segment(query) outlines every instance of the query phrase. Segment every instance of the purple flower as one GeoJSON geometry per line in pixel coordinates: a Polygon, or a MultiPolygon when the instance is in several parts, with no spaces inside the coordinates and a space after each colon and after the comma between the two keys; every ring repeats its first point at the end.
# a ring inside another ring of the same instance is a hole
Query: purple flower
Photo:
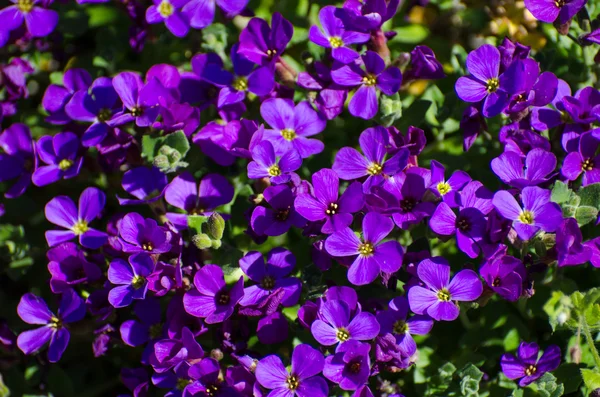
{"type": "Polygon", "coordinates": [[[57,12],[52,10],[37,6],[40,0],[10,0],[14,5],[6,7],[0,11],[0,21],[1,31],[6,33],[18,29],[25,22],[28,32],[34,37],[43,37],[49,35],[55,28],[58,22],[59,17],[57,12]]]}
{"type": "Polygon", "coordinates": [[[496,48],[489,44],[485,44],[468,54],[466,62],[467,69],[472,75],[460,77],[457,81],[455,87],[457,95],[464,101],[474,103],[484,100],[483,107],[483,115],[486,117],[493,117],[502,112],[508,103],[508,95],[504,89],[503,85],[503,81],[500,75],[500,52],[496,48]]]}
{"type": "Polygon", "coordinates": [[[301,283],[299,279],[295,277],[287,277],[293,270],[296,264],[296,257],[289,251],[282,248],[275,248],[267,254],[266,264],[261,253],[254,251],[248,252],[239,262],[240,267],[245,274],[253,281],[258,284],[244,288],[244,296],[240,303],[241,306],[258,305],[274,291],[282,288],[284,292],[281,302],[282,305],[287,307],[295,305],[299,301],[301,290],[301,283]]]}
{"type": "Polygon", "coordinates": [[[322,353],[306,344],[299,344],[294,349],[291,360],[291,370],[289,374],[280,358],[275,355],[269,355],[260,360],[257,364],[255,373],[258,383],[265,388],[273,390],[268,394],[272,396],[291,397],[296,395],[300,397],[324,397],[328,396],[329,389],[326,381],[321,376],[316,376],[323,370],[325,361],[322,353]]]}
{"type": "Polygon", "coordinates": [[[232,17],[243,11],[249,0],[191,0],[184,6],[182,11],[185,13],[190,22],[190,26],[196,29],[202,29],[208,26],[213,22],[217,5],[221,8],[228,17],[232,17]]]}
{"type": "Polygon", "coordinates": [[[532,238],[540,229],[546,232],[553,232],[557,230],[562,221],[562,212],[560,208],[557,204],[550,201],[551,191],[535,187],[525,187],[521,193],[521,199],[523,203],[523,207],[521,207],[511,193],[507,191],[500,191],[495,193],[493,200],[493,204],[501,216],[509,220],[513,221],[513,227],[521,239],[528,240],[532,238]]]}
{"type": "Polygon", "coordinates": [[[77,68],[73,68],[66,71],[63,76],[63,86],[51,84],[47,87],[42,100],[42,107],[50,114],[45,120],[51,123],[59,125],[66,124],[70,121],[71,117],[65,112],[65,107],[71,99],[75,93],[82,90],[87,91],[92,82],[92,78],[86,70],[77,68]]]}
{"type": "Polygon", "coordinates": [[[111,305],[116,308],[125,307],[132,303],[132,299],[141,300],[145,299],[148,288],[147,278],[152,272],[154,268],[154,262],[148,254],[144,253],[138,253],[129,257],[128,262],[119,258],[114,259],[110,264],[108,271],[108,280],[117,286],[111,289],[108,295],[108,299],[111,305]]]}
{"type": "Polygon", "coordinates": [[[401,268],[403,252],[401,245],[396,241],[380,242],[394,229],[394,224],[389,218],[374,212],[369,212],[364,216],[362,224],[363,236],[360,240],[348,226],[328,237],[325,244],[325,248],[330,255],[340,257],[354,256],[355,258],[348,270],[348,280],[355,285],[365,285],[374,281],[381,272],[388,273],[394,273],[401,268]]]}
{"type": "Polygon", "coordinates": [[[140,321],[131,319],[123,322],[119,329],[121,337],[124,343],[130,346],[140,346],[150,340],[160,338],[163,332],[163,324],[161,324],[161,312],[160,301],[150,298],[137,302],[134,307],[134,312],[140,321]]]}
{"type": "Polygon", "coordinates": [[[564,107],[565,99],[571,96],[571,89],[567,82],[559,79],[556,94],[551,103],[552,107],[533,107],[531,111],[531,126],[537,130],[542,131],[562,125],[564,125],[568,120],[570,124],[573,118],[564,107]]]}
{"type": "Polygon", "coordinates": [[[184,229],[188,228],[188,223],[187,219],[188,215],[199,215],[210,216],[215,208],[219,207],[228,203],[233,199],[234,193],[234,189],[230,182],[224,177],[218,174],[208,174],[203,177],[198,185],[192,175],[186,171],[172,180],[165,190],[165,200],[171,205],[184,211],[184,214],[168,212],[166,215],[169,220],[179,228],[184,229]]]}
{"type": "Polygon", "coordinates": [[[564,160],[561,172],[568,180],[576,180],[583,172],[582,183],[583,186],[593,183],[600,182],[600,155],[596,155],[596,151],[600,143],[591,130],[580,135],[579,140],[578,150],[568,153],[564,160]]]}
{"type": "Polygon", "coordinates": [[[525,3],[526,8],[539,20],[544,22],[551,23],[558,19],[558,23],[562,25],[570,21],[586,4],[586,0],[563,0],[559,1],[547,0],[526,0],[525,3]]]}
{"type": "Polygon", "coordinates": [[[285,315],[277,311],[262,318],[258,321],[256,334],[260,343],[267,344],[272,344],[283,343],[288,339],[289,331],[289,325],[285,315]]]}
{"type": "MultiPolygon", "coordinates": [[[[183,326],[180,338],[168,339],[164,339],[157,341],[154,345],[152,354],[150,356],[149,361],[155,371],[160,374],[166,372],[175,367],[175,372],[178,372],[178,367],[183,367],[187,370],[194,363],[200,360],[204,355],[203,349],[195,339],[195,336],[189,328],[183,326]]],[[[158,310],[160,315],[160,306],[158,310]]],[[[144,301],[137,304],[144,303],[144,301]]],[[[151,319],[149,317],[146,321],[151,319]]],[[[147,312],[147,315],[151,313],[147,312]]]]}
{"type": "MultiPolygon", "coordinates": [[[[204,358],[200,362],[195,364],[188,370],[188,374],[195,382],[188,386],[187,390],[190,390],[190,396],[205,397],[237,397],[241,395],[233,388],[228,383],[229,378],[224,381],[220,379],[221,371],[219,363],[214,358],[204,358]]],[[[186,392],[184,396],[188,395],[186,392]]]]}
{"type": "Polygon", "coordinates": [[[49,246],[51,247],[78,237],[81,245],[87,248],[94,249],[101,247],[107,241],[108,235],[105,233],[89,227],[89,223],[99,216],[105,205],[106,197],[102,191],[93,187],[89,187],[84,190],[79,199],[79,208],[77,208],[71,198],[67,196],[58,196],[49,201],[45,208],[45,214],[47,219],[52,223],[69,230],[54,230],[46,231],[45,235],[49,246]]]}
{"type": "Polygon", "coordinates": [[[32,176],[33,183],[37,186],[44,186],[55,182],[62,178],[67,179],[72,178],[78,175],[84,159],[78,153],[80,146],[80,142],[77,136],[71,132],[63,132],[53,136],[45,135],[41,137],[37,143],[37,152],[40,158],[46,165],[37,167],[32,176]]]}
{"type": "Polygon", "coordinates": [[[369,344],[359,342],[355,340],[350,340],[340,346],[333,355],[326,357],[323,371],[323,375],[328,379],[336,384],[343,390],[354,390],[367,383],[371,370],[371,364],[369,354],[371,347],[369,344]]]}
{"type": "Polygon", "coordinates": [[[272,129],[265,129],[263,139],[268,140],[273,144],[276,154],[281,156],[286,152],[293,149],[297,150],[301,157],[305,158],[323,151],[324,145],[322,141],[307,138],[322,132],[325,128],[326,124],[326,120],[315,111],[311,107],[307,102],[301,102],[295,106],[292,100],[277,98],[273,98],[267,100],[261,104],[260,112],[262,117],[272,129]]]}
{"type": "Polygon", "coordinates": [[[558,266],[570,266],[583,264],[589,261],[593,253],[592,249],[588,246],[582,244],[582,233],[575,218],[565,218],[556,232],[556,245],[558,266]]]}
{"type": "Polygon", "coordinates": [[[122,188],[137,199],[130,199],[117,197],[120,205],[128,205],[149,204],[158,201],[162,197],[164,189],[167,185],[168,180],[167,176],[154,166],[150,168],[141,166],[129,170],[123,174],[122,183],[122,188]]]}
{"type": "Polygon", "coordinates": [[[3,132],[0,136],[0,149],[4,152],[0,154],[0,168],[2,172],[0,176],[0,182],[14,179],[18,179],[8,190],[4,195],[8,198],[16,198],[23,194],[31,182],[31,178],[35,168],[37,161],[34,151],[33,142],[29,128],[25,125],[20,123],[14,123],[3,132]]]}
{"type": "Polygon", "coordinates": [[[410,67],[407,71],[404,76],[405,81],[425,79],[431,80],[444,78],[445,76],[441,63],[437,60],[433,51],[428,46],[418,45],[410,52],[410,67]]]}
{"type": "Polygon", "coordinates": [[[417,346],[412,336],[413,334],[418,335],[425,335],[430,332],[433,326],[433,321],[428,315],[414,315],[407,320],[409,305],[406,297],[401,296],[393,299],[389,302],[389,309],[384,311],[377,312],[377,319],[380,325],[380,335],[384,335],[390,333],[394,335],[397,343],[406,356],[412,356],[417,350],[417,346]]]}
{"type": "Polygon", "coordinates": [[[200,112],[198,108],[186,103],[179,104],[174,102],[167,107],[161,106],[160,109],[160,118],[151,127],[162,130],[169,133],[181,130],[189,137],[197,130],[200,123],[200,112]]]}
{"type": "Polygon", "coordinates": [[[376,115],[378,108],[377,89],[386,95],[393,95],[399,90],[402,82],[402,74],[398,68],[391,66],[386,68],[384,60],[376,53],[372,51],[368,51],[362,57],[362,62],[365,68],[365,71],[356,64],[346,65],[338,69],[332,71],[331,75],[334,82],[342,86],[351,87],[359,87],[349,103],[349,111],[353,116],[365,119],[371,119],[376,115]]]}
{"type": "Polygon", "coordinates": [[[408,291],[408,297],[410,309],[417,314],[427,314],[437,321],[452,321],[459,317],[459,308],[455,301],[473,301],[479,298],[483,290],[480,279],[474,271],[467,269],[459,271],[450,281],[450,267],[444,257],[433,257],[421,261],[417,268],[417,273],[420,280],[425,283],[425,287],[415,285],[408,291]]]}
{"type": "Polygon", "coordinates": [[[112,119],[107,122],[111,126],[117,126],[131,122],[135,120],[137,126],[142,127],[148,127],[155,121],[159,113],[159,109],[158,104],[161,97],[165,98],[169,96],[169,92],[159,81],[156,77],[152,77],[145,85],[138,73],[130,72],[121,72],[113,78],[112,84],[123,104],[123,110],[114,115],[112,119]]]}
{"type": "Polygon", "coordinates": [[[130,253],[140,253],[144,252],[150,254],[158,254],[168,252],[171,248],[170,239],[170,235],[165,228],[159,226],[155,220],[148,218],[145,219],[140,215],[136,213],[129,213],[122,218],[119,227],[119,234],[123,252],[130,253]]]}
{"type": "Polygon", "coordinates": [[[222,269],[216,265],[208,264],[197,271],[194,277],[194,286],[197,288],[185,293],[183,300],[184,306],[186,311],[193,316],[203,318],[207,324],[221,323],[227,319],[233,314],[235,307],[244,296],[244,280],[242,275],[234,286],[230,290],[226,286],[222,269]]]}
{"type": "Polygon", "coordinates": [[[318,318],[311,324],[311,332],[315,338],[321,345],[330,346],[340,343],[338,349],[346,342],[352,340],[364,341],[373,339],[378,335],[380,328],[379,324],[373,314],[359,311],[353,315],[348,304],[341,300],[334,299],[324,302],[321,306],[318,313],[318,318]]]}
{"type": "Polygon", "coordinates": [[[301,216],[294,208],[294,196],[292,190],[286,185],[269,186],[263,193],[265,201],[273,207],[271,208],[260,206],[255,207],[252,213],[250,223],[253,230],[260,235],[266,234],[268,236],[278,236],[287,232],[292,226],[299,227],[303,227],[306,223],[306,219],[301,216]]]}
{"type": "Polygon", "coordinates": [[[45,344],[49,341],[48,360],[53,363],[59,361],[69,342],[70,334],[66,327],[66,324],[79,321],[85,316],[86,310],[83,299],[79,297],[75,291],[70,289],[63,292],[57,316],[51,312],[42,298],[30,293],[23,295],[17,307],[17,313],[23,321],[29,324],[43,325],[36,329],[22,332],[18,337],[17,342],[17,346],[26,354],[30,354],[37,351],[45,344]]]}
{"type": "Polygon", "coordinates": [[[163,22],[170,32],[177,37],[182,37],[186,36],[189,30],[189,24],[187,16],[181,12],[180,8],[184,6],[190,0],[153,0],[153,5],[146,10],[146,21],[150,24],[155,24],[163,22]]]}
{"type": "Polygon", "coordinates": [[[348,45],[365,43],[371,39],[369,33],[363,33],[345,30],[341,20],[335,16],[336,7],[332,6],[324,6],[319,13],[319,20],[322,26],[322,31],[316,25],[312,25],[309,31],[309,39],[316,44],[322,47],[331,48],[332,57],[336,60],[345,64],[349,63],[360,56],[358,52],[348,47],[348,45]]]}
{"type": "Polygon", "coordinates": [[[337,175],[333,170],[327,169],[323,169],[312,175],[312,182],[313,190],[312,194],[304,193],[297,196],[294,205],[296,209],[302,216],[310,221],[325,221],[321,229],[323,233],[330,234],[341,230],[351,225],[353,218],[352,214],[362,209],[364,205],[364,198],[362,190],[362,186],[359,182],[355,182],[349,185],[339,198],[339,179],[337,175]]]}
{"type": "Polygon", "coordinates": [[[251,152],[253,161],[249,162],[247,167],[248,171],[248,177],[252,179],[269,178],[272,184],[281,184],[288,183],[292,177],[291,173],[299,169],[302,163],[302,159],[296,149],[292,149],[282,154],[278,159],[276,155],[275,150],[271,142],[265,140],[261,142],[253,148],[251,152]]]}
{"type": "Polygon", "coordinates": [[[82,249],[74,243],[68,242],[56,246],[48,250],[47,255],[49,261],[48,266],[48,270],[51,275],[49,283],[53,293],[61,293],[69,289],[78,284],[96,281],[102,277],[102,273],[98,266],[92,263],[87,260],[82,249]]]}
{"type": "Polygon", "coordinates": [[[539,347],[535,342],[531,343],[521,342],[517,352],[517,356],[507,353],[502,356],[501,363],[502,370],[507,377],[512,380],[520,379],[519,386],[524,387],[532,383],[543,376],[547,372],[553,371],[560,365],[561,359],[561,352],[559,347],[555,345],[549,346],[545,351],[543,355],[538,359],[539,353],[539,347]]]}
{"type": "Polygon", "coordinates": [[[430,165],[431,169],[431,177],[430,190],[438,196],[442,198],[443,202],[449,206],[454,208],[459,206],[459,193],[461,189],[471,181],[471,177],[465,172],[461,170],[456,170],[448,180],[445,179],[445,167],[435,160],[432,160],[430,165]]]}
{"type": "Polygon", "coordinates": [[[475,258],[479,255],[481,248],[481,242],[486,235],[486,229],[487,223],[486,216],[493,209],[492,200],[492,195],[479,181],[472,181],[464,188],[459,197],[460,207],[458,215],[453,212],[449,205],[444,202],[440,203],[431,217],[429,224],[430,228],[436,233],[445,236],[457,235],[457,242],[458,248],[471,258],[475,258]]]}
{"type": "Polygon", "coordinates": [[[293,35],[293,25],[279,13],[275,12],[272,17],[271,23],[271,27],[262,19],[253,17],[241,33],[239,40],[239,52],[252,62],[263,66],[270,65],[279,59],[293,35]]]}
{"type": "Polygon", "coordinates": [[[266,66],[255,68],[255,64],[238,52],[238,43],[231,48],[231,59],[235,74],[225,70],[217,63],[207,65],[204,69],[201,77],[205,80],[221,88],[219,94],[217,102],[217,107],[219,108],[241,102],[245,99],[247,91],[252,93],[260,97],[267,95],[273,90],[275,82],[274,77],[274,73],[271,67],[266,66]]]}
{"type": "Polygon", "coordinates": [[[359,138],[359,144],[364,155],[362,155],[356,149],[349,147],[345,147],[339,150],[335,158],[332,168],[342,180],[349,180],[358,179],[367,176],[365,183],[365,188],[382,181],[384,177],[394,175],[401,172],[405,168],[408,163],[408,159],[409,151],[405,149],[400,150],[392,156],[388,158],[386,148],[389,144],[389,135],[384,127],[373,127],[362,132],[359,138]]]}
{"type": "Polygon", "coordinates": [[[505,71],[502,77],[501,84],[507,92],[512,95],[510,102],[506,110],[507,113],[519,117],[519,113],[526,112],[530,106],[544,107],[551,102],[556,95],[558,84],[558,79],[553,73],[549,72],[540,73],[540,68],[537,62],[532,59],[527,58],[525,59],[517,59],[512,62],[505,71]]]}
{"type": "Polygon", "coordinates": [[[65,112],[71,119],[79,121],[92,123],[83,134],[82,139],[82,146],[87,147],[94,146],[101,143],[108,134],[109,127],[107,123],[118,109],[119,98],[112,84],[112,79],[105,77],[100,77],[94,81],[89,92],[87,88],[75,92],[65,107],[65,112]]]}
{"type": "Polygon", "coordinates": [[[547,182],[550,178],[556,166],[556,156],[550,152],[540,148],[535,148],[528,153],[525,159],[525,165],[523,165],[523,159],[518,153],[511,151],[504,151],[500,156],[493,159],[491,163],[491,167],[495,174],[505,183],[511,186],[521,189],[525,187],[538,185],[547,182]]]}
{"type": "Polygon", "coordinates": [[[511,301],[516,301],[521,297],[522,291],[522,285],[526,278],[526,271],[522,262],[518,259],[514,257],[502,254],[487,261],[486,261],[479,271],[481,276],[492,290],[505,299],[511,301]]]}

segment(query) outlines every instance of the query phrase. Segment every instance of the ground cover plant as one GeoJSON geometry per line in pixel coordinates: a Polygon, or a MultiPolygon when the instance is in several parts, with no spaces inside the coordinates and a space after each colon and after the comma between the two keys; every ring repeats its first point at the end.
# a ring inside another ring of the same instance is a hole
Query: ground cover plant
{"type": "Polygon", "coordinates": [[[312,0],[5,0],[0,12],[0,396],[184,396],[356,397],[471,396],[600,396],[600,356],[596,342],[600,328],[600,81],[600,3],[594,0],[348,0],[338,3],[312,0]]]}

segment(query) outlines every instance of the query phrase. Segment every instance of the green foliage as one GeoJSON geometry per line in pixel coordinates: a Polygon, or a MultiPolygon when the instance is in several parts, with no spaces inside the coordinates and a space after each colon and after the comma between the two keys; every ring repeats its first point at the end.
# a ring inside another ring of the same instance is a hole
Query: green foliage
{"type": "Polygon", "coordinates": [[[600,183],[591,184],[581,188],[577,193],[572,190],[563,182],[557,181],[553,187],[551,200],[561,205],[564,217],[574,217],[580,226],[585,225],[597,219],[600,208],[600,183]]]}

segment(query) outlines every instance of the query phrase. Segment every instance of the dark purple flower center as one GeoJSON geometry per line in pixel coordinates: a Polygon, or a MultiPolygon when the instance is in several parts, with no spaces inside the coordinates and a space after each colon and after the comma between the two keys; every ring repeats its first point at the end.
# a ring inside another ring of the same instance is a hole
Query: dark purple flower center
{"type": "Polygon", "coordinates": [[[288,389],[293,391],[297,389],[299,386],[300,382],[297,376],[295,375],[290,375],[286,380],[286,382],[288,389]]]}
{"type": "Polygon", "coordinates": [[[493,288],[494,287],[499,287],[501,284],[501,279],[499,277],[495,277],[492,283],[493,288]]]}
{"type": "Polygon", "coordinates": [[[216,300],[217,304],[221,305],[225,305],[229,304],[230,300],[230,296],[229,291],[220,291],[216,296],[216,300]]]}
{"type": "Polygon", "coordinates": [[[289,216],[290,212],[290,207],[286,208],[277,210],[275,214],[275,219],[278,221],[282,222],[287,220],[289,216]]]}
{"type": "Polygon", "coordinates": [[[531,365],[531,364],[525,368],[525,372],[524,370],[526,376],[530,376],[534,375],[537,371],[537,369],[535,365],[531,365]]]}
{"type": "Polygon", "coordinates": [[[373,255],[374,251],[374,247],[372,243],[368,242],[363,242],[365,243],[360,244],[358,248],[358,251],[360,255],[368,257],[369,256],[373,255]]]}
{"type": "Polygon", "coordinates": [[[493,93],[497,91],[499,87],[499,79],[497,78],[492,78],[487,81],[485,86],[488,93],[493,93]]]}
{"type": "Polygon", "coordinates": [[[237,91],[245,91],[248,89],[248,85],[247,81],[245,77],[240,76],[235,79],[232,84],[232,88],[237,91]]]}
{"type": "Polygon", "coordinates": [[[343,342],[347,341],[350,337],[350,335],[349,331],[345,328],[341,327],[342,328],[338,328],[336,332],[336,338],[339,340],[337,341],[343,342]]]}
{"type": "Polygon", "coordinates": [[[451,296],[449,291],[445,288],[443,288],[437,292],[437,296],[438,300],[445,302],[447,302],[451,300],[451,296]]]}
{"type": "Polygon", "coordinates": [[[416,200],[412,197],[408,197],[400,201],[400,207],[402,211],[404,213],[412,211],[416,204],[416,200]]]}
{"type": "Polygon", "coordinates": [[[145,283],[145,281],[146,281],[144,277],[139,275],[135,275],[132,280],[131,283],[131,284],[134,289],[138,289],[142,287],[145,283]]]}
{"type": "Polygon", "coordinates": [[[460,230],[465,232],[469,230],[470,230],[471,226],[469,221],[466,217],[462,216],[459,216],[457,219],[456,223],[456,227],[460,230]]]}
{"type": "Polygon", "coordinates": [[[198,215],[203,214],[206,210],[203,208],[197,206],[189,211],[187,212],[191,215],[198,215]]]}
{"type": "Polygon", "coordinates": [[[149,329],[149,335],[151,339],[155,339],[159,338],[162,334],[162,330],[163,326],[161,323],[156,323],[158,324],[153,324],[149,329]]]}
{"type": "Polygon", "coordinates": [[[18,0],[16,5],[19,10],[23,13],[28,13],[33,9],[34,5],[34,4],[33,0],[18,0]]]}
{"type": "Polygon", "coordinates": [[[146,242],[141,244],[142,249],[144,249],[146,251],[151,251],[155,248],[154,247],[152,242],[146,242]]]}
{"type": "Polygon", "coordinates": [[[73,165],[73,161],[69,159],[63,159],[59,162],[58,166],[60,170],[65,171],[72,167],[73,165]]]}
{"type": "Polygon", "coordinates": [[[206,394],[209,396],[214,396],[218,393],[219,389],[219,386],[214,384],[213,384],[206,386],[206,394]]]}
{"type": "Polygon", "coordinates": [[[326,213],[328,215],[334,215],[337,213],[338,207],[339,207],[337,203],[330,203],[327,208],[326,213]]]}
{"type": "Polygon", "coordinates": [[[590,171],[594,169],[594,164],[595,166],[593,159],[589,158],[587,159],[586,159],[582,162],[581,167],[583,171],[590,171]]]}
{"type": "Polygon", "coordinates": [[[261,287],[264,289],[268,290],[272,290],[275,286],[275,279],[271,276],[265,276],[261,281],[261,287]]]}
{"type": "Polygon", "coordinates": [[[372,74],[366,74],[362,79],[363,84],[367,86],[375,86],[377,83],[377,76],[376,76],[372,74]]]}
{"type": "Polygon", "coordinates": [[[407,323],[403,320],[399,320],[394,323],[393,328],[394,333],[399,334],[403,334],[407,332],[408,328],[408,327],[407,323]]]}
{"type": "Polygon", "coordinates": [[[143,108],[139,106],[136,106],[132,108],[131,111],[132,116],[137,117],[143,116],[144,110],[143,108]]]}
{"type": "Polygon", "coordinates": [[[50,327],[57,330],[62,328],[63,326],[62,321],[57,317],[53,316],[50,320],[49,325],[48,323],[49,327],[50,327]]]}
{"type": "Polygon", "coordinates": [[[355,361],[348,364],[347,365],[348,371],[355,374],[359,373],[361,368],[361,362],[359,361],[355,361]]]}
{"type": "Polygon", "coordinates": [[[106,108],[103,108],[98,111],[97,118],[99,122],[104,122],[108,121],[111,117],[112,113],[110,109],[106,108]]]}

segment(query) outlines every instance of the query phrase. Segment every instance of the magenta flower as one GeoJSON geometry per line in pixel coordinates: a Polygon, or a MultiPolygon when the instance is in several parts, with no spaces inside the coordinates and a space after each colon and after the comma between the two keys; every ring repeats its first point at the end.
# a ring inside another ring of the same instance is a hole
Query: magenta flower
{"type": "Polygon", "coordinates": [[[364,70],[355,64],[346,65],[338,69],[332,71],[331,75],[334,82],[342,86],[349,87],[358,87],[348,106],[349,111],[353,116],[365,119],[371,119],[377,114],[378,106],[377,89],[386,95],[393,95],[399,90],[402,82],[402,76],[401,72],[397,67],[391,66],[386,68],[384,60],[376,53],[372,51],[368,51],[362,57],[362,63],[366,69],[364,70]]]}
{"type": "Polygon", "coordinates": [[[551,191],[535,187],[525,187],[521,193],[521,199],[523,203],[523,207],[521,207],[512,194],[507,191],[499,191],[495,193],[493,200],[493,204],[501,216],[509,220],[513,221],[513,227],[521,239],[528,240],[532,238],[540,229],[546,232],[555,232],[562,222],[562,212],[559,205],[550,201],[551,191]]]}
{"type": "Polygon", "coordinates": [[[144,252],[150,254],[156,254],[168,252],[171,248],[170,239],[170,233],[166,228],[159,226],[154,219],[144,218],[140,215],[136,213],[129,213],[123,217],[119,225],[119,232],[121,248],[125,253],[140,253],[144,252]]]}
{"type": "Polygon", "coordinates": [[[142,253],[138,253],[130,256],[128,262],[119,258],[113,260],[110,264],[108,271],[108,278],[111,283],[118,286],[111,289],[108,295],[108,300],[112,306],[116,308],[125,307],[131,304],[134,299],[139,300],[145,299],[148,288],[147,278],[152,272],[154,268],[154,262],[148,254],[142,253]]]}
{"type": "Polygon", "coordinates": [[[267,22],[259,18],[252,18],[240,35],[238,52],[254,63],[265,66],[276,62],[282,54],[293,35],[293,25],[279,13],[273,13],[270,28],[267,22]]]}
{"type": "Polygon", "coordinates": [[[47,203],[45,210],[46,218],[52,223],[68,230],[54,230],[46,231],[45,235],[49,246],[51,247],[78,237],[81,245],[87,248],[94,249],[101,247],[107,241],[108,235],[105,233],[89,227],[89,223],[98,217],[104,208],[106,199],[104,194],[101,190],[91,187],[84,190],[79,199],[79,208],[77,208],[71,198],[67,196],[57,196],[47,203]]]}
{"type": "Polygon", "coordinates": [[[80,320],[85,316],[86,310],[85,304],[82,298],[78,296],[74,290],[68,289],[63,293],[57,315],[51,312],[42,298],[30,293],[23,295],[17,307],[17,312],[22,320],[28,324],[43,325],[39,328],[23,332],[18,336],[17,345],[25,354],[30,354],[36,352],[49,341],[48,360],[53,363],[59,361],[69,342],[70,338],[70,334],[65,324],[76,322],[80,320]]]}
{"type": "Polygon", "coordinates": [[[291,360],[291,369],[289,373],[280,358],[275,355],[269,355],[260,360],[257,364],[255,373],[257,382],[262,386],[268,389],[271,389],[270,396],[291,397],[295,396],[304,397],[324,397],[328,396],[329,390],[327,383],[322,377],[317,375],[324,369],[324,361],[323,354],[317,350],[306,344],[299,344],[294,349],[291,360]]]}
{"type": "Polygon", "coordinates": [[[487,260],[480,269],[480,274],[491,289],[503,298],[510,301],[516,301],[521,297],[523,284],[526,279],[526,269],[522,262],[518,259],[512,256],[501,254],[500,256],[487,260]]]}
{"type": "Polygon", "coordinates": [[[230,290],[225,283],[223,271],[219,266],[210,264],[197,271],[194,277],[194,283],[195,289],[185,293],[183,302],[186,312],[196,317],[204,318],[207,324],[221,323],[230,317],[233,313],[236,306],[244,296],[244,280],[242,275],[230,290]]]}
{"type": "Polygon", "coordinates": [[[600,144],[600,141],[591,130],[582,134],[578,138],[579,144],[578,149],[567,154],[564,160],[561,172],[568,180],[575,180],[583,173],[582,182],[583,186],[594,183],[600,182],[600,155],[596,155],[597,148],[600,144]]]}
{"type": "Polygon", "coordinates": [[[325,243],[325,247],[330,256],[345,257],[351,256],[355,258],[348,271],[348,280],[355,285],[365,285],[374,281],[381,272],[392,273],[398,271],[402,263],[403,250],[400,244],[393,240],[381,243],[383,239],[393,230],[394,224],[389,218],[374,212],[368,212],[363,219],[362,226],[363,236],[361,240],[348,226],[328,237],[325,243]]]}
{"type": "Polygon", "coordinates": [[[539,357],[539,347],[535,342],[531,343],[521,342],[517,352],[517,356],[507,353],[502,356],[501,363],[502,370],[507,377],[512,380],[520,379],[519,386],[524,387],[532,383],[543,376],[547,372],[555,371],[561,363],[561,352],[559,347],[555,345],[549,346],[545,351],[541,357],[539,357]]]}
{"type": "Polygon", "coordinates": [[[315,338],[321,345],[328,346],[339,344],[343,344],[351,340],[365,341],[373,339],[379,334],[380,327],[374,315],[370,313],[358,311],[353,313],[347,303],[341,300],[334,299],[326,301],[322,304],[318,312],[318,318],[311,324],[311,332],[315,338]]]}
{"type": "Polygon", "coordinates": [[[371,348],[369,344],[360,342],[355,340],[350,340],[339,346],[335,353],[326,357],[323,371],[323,375],[328,379],[338,385],[342,390],[355,390],[367,383],[371,372],[371,363],[369,355],[371,348]]]}
{"type": "Polygon", "coordinates": [[[474,271],[468,269],[458,272],[450,281],[450,267],[444,257],[433,257],[421,261],[417,268],[418,277],[425,285],[424,287],[417,285],[411,287],[408,293],[408,297],[410,308],[415,314],[426,314],[438,321],[452,321],[458,318],[459,312],[457,301],[473,301],[479,298],[483,290],[480,279],[474,271]]]}

